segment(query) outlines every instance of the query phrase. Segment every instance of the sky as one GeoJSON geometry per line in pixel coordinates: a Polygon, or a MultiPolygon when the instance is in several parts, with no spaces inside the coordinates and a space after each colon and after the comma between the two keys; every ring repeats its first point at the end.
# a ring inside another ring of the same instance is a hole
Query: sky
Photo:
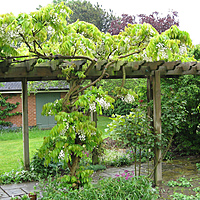
{"type": "MultiPolygon", "coordinates": [[[[198,2],[197,0],[184,1],[182,0],[164,0],[166,1],[158,0],[123,0],[119,1],[115,0],[87,0],[94,4],[98,2],[100,6],[101,4],[103,9],[109,10],[110,9],[114,11],[112,12],[118,16],[122,14],[136,15],[137,14],[149,14],[155,11],[165,14],[170,10],[178,11],[180,27],[179,25],[180,29],[188,32],[189,33],[194,45],[196,44],[200,44],[200,28],[199,24],[200,18],[198,2]]],[[[31,13],[29,12],[34,11],[40,6],[38,5],[44,6],[52,2],[54,0],[0,0],[4,2],[0,5],[0,14],[4,14],[7,13],[12,12],[16,15],[22,12],[31,13]]]]}

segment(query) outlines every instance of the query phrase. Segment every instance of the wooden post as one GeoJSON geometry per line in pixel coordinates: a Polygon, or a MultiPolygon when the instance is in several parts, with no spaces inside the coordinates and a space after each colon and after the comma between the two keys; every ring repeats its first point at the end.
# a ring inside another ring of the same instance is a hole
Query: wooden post
{"type": "MultiPolygon", "coordinates": [[[[152,76],[148,76],[147,79],[147,102],[150,103],[153,99],[153,91],[152,80],[152,76]]],[[[152,119],[153,119],[153,111],[150,105],[149,107],[148,105],[147,110],[148,116],[152,119]]],[[[153,126],[153,121],[151,121],[151,122],[150,124],[152,128],[153,126]]]]}
{"type": "MultiPolygon", "coordinates": [[[[98,148],[95,147],[92,152],[92,164],[94,165],[99,164],[99,161],[98,148]]],[[[91,121],[94,121],[95,122],[95,126],[97,129],[97,112],[91,112],[91,121]]]]}
{"type": "Polygon", "coordinates": [[[29,140],[28,123],[28,99],[27,82],[27,78],[23,78],[22,83],[22,120],[23,138],[23,144],[24,162],[24,166],[25,170],[29,170],[30,168],[29,151],[29,140]]]}
{"type": "MultiPolygon", "coordinates": [[[[99,164],[99,161],[98,148],[95,147],[92,152],[92,164],[94,165],[99,164]]],[[[95,122],[95,126],[97,129],[97,112],[93,112],[92,110],[91,115],[91,121],[94,121],[95,122]]],[[[93,82],[93,80],[90,81],[93,82]]],[[[97,84],[93,85],[96,86],[96,85],[97,84]]],[[[92,87],[91,88],[92,90],[92,87]]]]}
{"type": "MultiPolygon", "coordinates": [[[[158,142],[161,142],[161,105],[161,97],[160,78],[160,73],[159,71],[155,71],[155,73],[153,77],[153,115],[154,127],[155,135],[157,136],[156,140],[156,144],[158,142]]],[[[161,185],[162,183],[162,168],[161,147],[155,145],[155,150],[154,167],[155,167],[154,174],[154,181],[155,185],[161,185]]]]}

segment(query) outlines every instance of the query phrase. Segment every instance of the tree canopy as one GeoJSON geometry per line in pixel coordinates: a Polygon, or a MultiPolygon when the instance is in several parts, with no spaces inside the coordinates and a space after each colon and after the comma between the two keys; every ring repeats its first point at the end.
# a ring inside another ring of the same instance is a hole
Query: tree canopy
{"type": "Polygon", "coordinates": [[[156,11],[149,15],[144,14],[134,15],[122,14],[122,16],[115,19],[111,22],[111,25],[108,31],[109,32],[113,35],[115,35],[119,34],[119,32],[123,31],[128,24],[133,24],[140,23],[138,24],[148,23],[152,25],[160,34],[170,28],[171,26],[176,25],[177,27],[179,26],[178,13],[177,11],[170,11],[166,16],[162,16],[159,12],[156,11]]]}
{"type": "Polygon", "coordinates": [[[126,59],[139,60],[148,59],[153,61],[162,59],[167,60],[174,60],[181,59],[184,57],[183,50],[183,46],[186,54],[187,52],[186,45],[192,46],[192,42],[187,32],[179,30],[177,26],[173,26],[169,29],[161,34],[160,34],[149,24],[129,24],[124,31],[117,35],[112,36],[111,34],[102,32],[95,26],[93,24],[78,20],[72,24],[68,24],[68,17],[72,14],[72,10],[63,3],[55,5],[51,4],[35,12],[29,13],[31,14],[22,13],[15,17],[12,13],[1,15],[0,22],[1,27],[0,32],[0,38],[1,58],[4,59],[9,56],[21,56],[36,57],[46,59],[54,59],[57,57],[65,56],[67,58],[74,58],[87,57],[88,60],[99,59],[111,60],[122,59],[126,59]]]}
{"type": "MultiPolygon", "coordinates": [[[[66,1],[66,5],[73,10],[73,13],[68,21],[69,23],[73,23],[78,20],[83,21],[94,24],[99,30],[105,33],[107,32],[111,24],[111,21],[115,19],[115,17],[112,10],[107,11],[104,9],[102,7],[98,2],[95,4],[94,5],[88,1],[84,0],[85,1],[79,0],[72,0],[70,1],[66,1]]],[[[53,3],[56,4],[62,2],[61,0],[54,0],[53,3]]]]}

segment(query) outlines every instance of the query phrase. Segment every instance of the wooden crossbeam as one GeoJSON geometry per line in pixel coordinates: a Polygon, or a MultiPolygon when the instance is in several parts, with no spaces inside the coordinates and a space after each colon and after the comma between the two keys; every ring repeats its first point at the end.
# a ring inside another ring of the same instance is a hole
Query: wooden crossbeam
{"type": "MultiPolygon", "coordinates": [[[[36,65],[37,59],[30,59],[32,60],[22,62],[17,64],[11,64],[11,60],[6,60],[0,63],[0,81],[20,81],[24,78],[27,78],[28,81],[53,80],[60,80],[66,78],[59,76],[62,72],[62,68],[69,66],[74,65],[74,71],[82,70],[82,66],[88,62],[85,60],[77,60],[69,62],[65,60],[59,59],[37,64],[36,65]]],[[[154,75],[154,72],[158,70],[162,78],[175,76],[174,77],[185,75],[200,75],[200,63],[194,62],[190,62],[182,63],[181,61],[165,62],[164,61],[150,62],[141,61],[135,62],[119,61],[115,64],[114,64],[107,69],[105,78],[108,77],[112,79],[121,78],[123,77],[122,66],[125,66],[126,76],[129,78],[145,78],[150,75],[154,75]]],[[[98,61],[96,65],[88,72],[86,79],[93,79],[97,78],[101,75],[105,65],[107,64],[107,60],[98,61]]]]}

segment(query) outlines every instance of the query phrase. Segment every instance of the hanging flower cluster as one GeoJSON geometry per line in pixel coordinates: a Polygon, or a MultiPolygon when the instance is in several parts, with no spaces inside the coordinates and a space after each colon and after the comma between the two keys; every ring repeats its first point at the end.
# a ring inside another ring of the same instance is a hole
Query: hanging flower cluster
{"type": "Polygon", "coordinates": [[[66,127],[65,125],[64,130],[63,128],[60,134],[61,136],[65,136],[65,134],[69,128],[69,124],[70,123],[66,122],[66,127]]]}
{"type": "Polygon", "coordinates": [[[65,155],[64,151],[62,149],[59,154],[58,159],[60,160],[64,159],[65,155]]]}
{"type": "Polygon", "coordinates": [[[96,112],[96,104],[97,103],[93,102],[89,104],[89,108],[91,112],[96,112]]]}
{"type": "Polygon", "coordinates": [[[76,133],[77,136],[78,134],[78,136],[81,141],[85,141],[86,140],[86,136],[84,132],[80,130],[76,133]]]}
{"type": "Polygon", "coordinates": [[[127,103],[131,104],[135,101],[135,97],[133,95],[129,94],[127,94],[124,98],[122,95],[121,100],[127,103]]]}
{"type": "Polygon", "coordinates": [[[96,101],[100,104],[103,109],[108,110],[109,107],[111,106],[110,103],[105,100],[105,98],[101,97],[102,98],[97,98],[96,101]]]}
{"type": "Polygon", "coordinates": [[[92,136],[96,135],[96,132],[92,132],[91,135],[92,136]]]}
{"type": "Polygon", "coordinates": [[[98,102],[101,107],[105,110],[108,110],[111,105],[110,103],[105,100],[105,98],[101,97],[102,98],[97,97],[96,100],[96,102],[94,102],[90,103],[89,106],[90,111],[95,112],[96,112],[96,106],[98,105],[95,103],[98,102]]]}

